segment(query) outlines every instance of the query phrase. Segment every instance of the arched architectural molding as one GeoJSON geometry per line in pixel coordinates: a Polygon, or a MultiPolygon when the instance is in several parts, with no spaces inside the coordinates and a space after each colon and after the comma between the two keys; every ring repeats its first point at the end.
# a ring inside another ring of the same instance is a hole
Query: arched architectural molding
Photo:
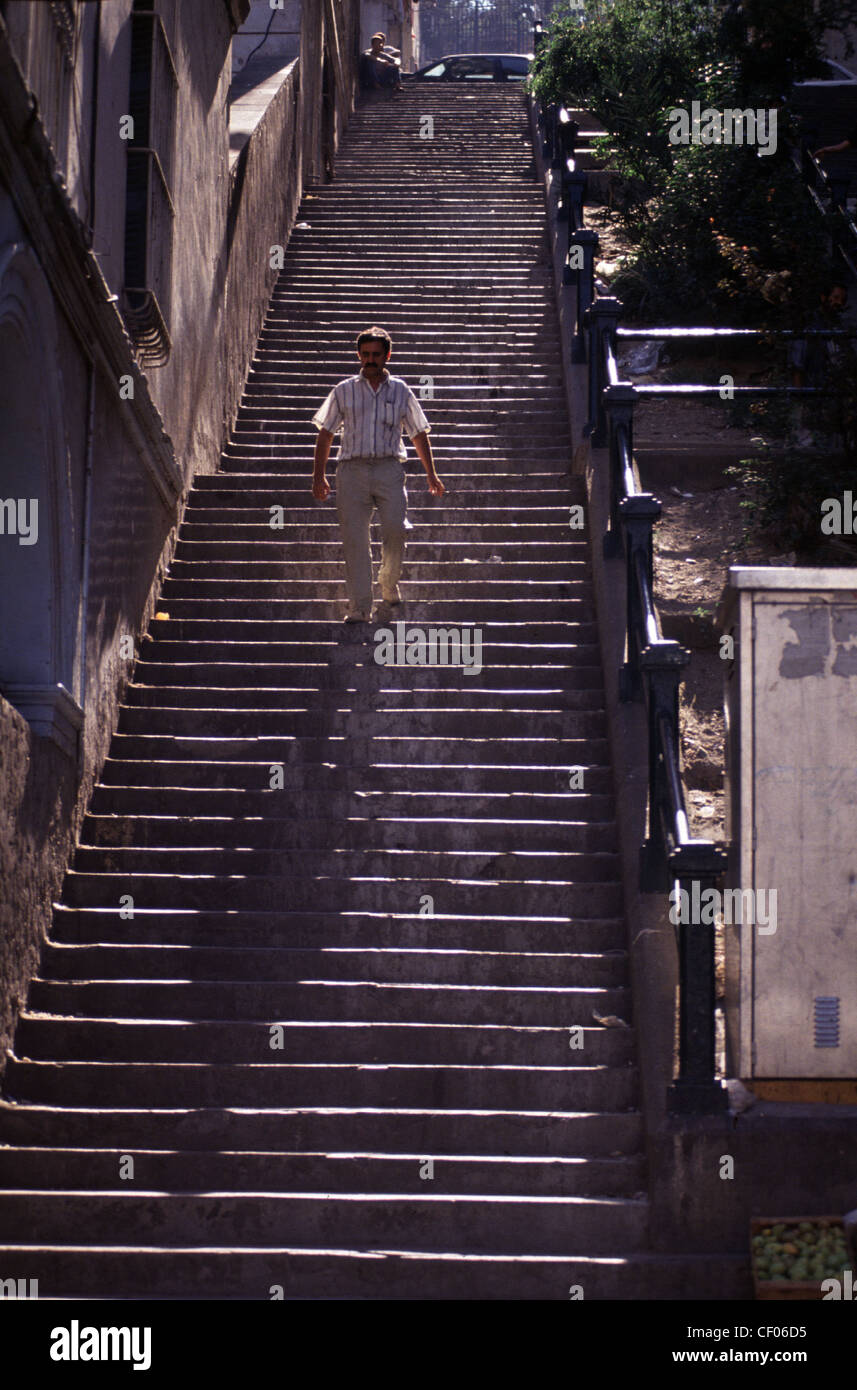
{"type": "Polygon", "coordinates": [[[80,595],[79,557],[75,552],[76,525],[71,462],[65,428],[65,410],[55,305],[49,286],[33,248],[20,240],[0,244],[0,437],[3,457],[0,484],[0,691],[26,718],[36,733],[53,738],[68,754],[74,754],[83,717],[79,702],[79,668],[77,647],[80,595]]]}

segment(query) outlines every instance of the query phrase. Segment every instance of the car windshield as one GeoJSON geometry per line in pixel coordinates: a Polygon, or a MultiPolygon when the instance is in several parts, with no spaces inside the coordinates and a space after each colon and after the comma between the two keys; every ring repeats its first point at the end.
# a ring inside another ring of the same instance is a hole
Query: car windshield
{"type": "Polygon", "coordinates": [[[527,76],[529,69],[529,61],[525,56],[507,55],[498,57],[494,55],[462,55],[441,60],[421,72],[420,76],[429,79],[478,80],[493,80],[498,77],[503,78],[522,78],[527,76]]]}
{"type": "Polygon", "coordinates": [[[448,65],[449,75],[456,78],[467,79],[484,79],[493,80],[494,74],[494,63],[492,59],[485,59],[477,57],[452,60],[448,65]]]}

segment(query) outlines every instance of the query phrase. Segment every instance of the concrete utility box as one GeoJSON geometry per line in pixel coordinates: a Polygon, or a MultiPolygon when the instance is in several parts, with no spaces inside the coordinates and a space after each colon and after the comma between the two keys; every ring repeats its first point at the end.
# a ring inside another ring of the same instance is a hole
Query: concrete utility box
{"type": "Polygon", "coordinates": [[[857,569],[731,568],[718,615],[721,631],[734,639],[734,660],[725,652],[726,774],[726,832],[731,844],[727,888],[752,891],[757,920],[746,910],[735,912],[736,896],[723,896],[726,927],[726,1028],[728,1073],[746,1079],[857,1078],[857,569]],[[770,891],[776,890],[775,918],[770,891]]]}

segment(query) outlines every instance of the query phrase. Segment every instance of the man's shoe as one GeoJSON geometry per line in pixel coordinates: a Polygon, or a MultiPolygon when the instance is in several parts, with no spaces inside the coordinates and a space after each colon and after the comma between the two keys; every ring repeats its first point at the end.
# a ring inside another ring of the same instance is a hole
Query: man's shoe
{"type": "Polygon", "coordinates": [[[382,600],[384,604],[391,607],[395,607],[401,603],[401,596],[398,587],[393,590],[386,593],[382,591],[382,600]]]}
{"type": "Polygon", "coordinates": [[[349,610],[344,619],[344,623],[351,624],[369,622],[371,617],[370,612],[365,610],[349,610]]]}

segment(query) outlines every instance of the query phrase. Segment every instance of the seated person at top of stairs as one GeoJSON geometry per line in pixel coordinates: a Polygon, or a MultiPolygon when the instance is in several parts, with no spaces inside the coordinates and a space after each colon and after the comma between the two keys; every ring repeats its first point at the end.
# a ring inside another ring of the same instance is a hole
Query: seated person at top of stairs
{"type": "Polygon", "coordinates": [[[361,87],[372,89],[391,87],[398,91],[402,90],[399,64],[385,51],[386,35],[377,32],[371,39],[370,48],[364,51],[361,57],[360,72],[361,87]]]}

